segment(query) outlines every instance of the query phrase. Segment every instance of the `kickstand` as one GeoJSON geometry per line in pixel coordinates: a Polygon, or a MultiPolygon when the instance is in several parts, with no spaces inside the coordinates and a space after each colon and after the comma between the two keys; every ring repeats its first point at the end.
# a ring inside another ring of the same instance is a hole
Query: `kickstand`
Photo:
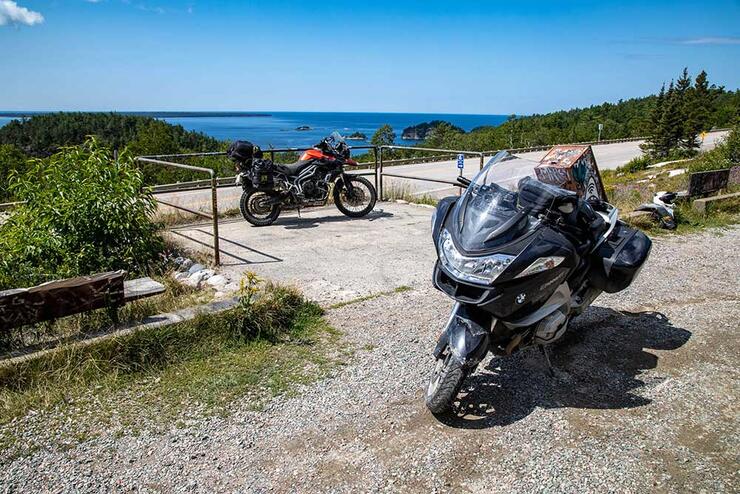
{"type": "Polygon", "coordinates": [[[544,357],[547,367],[547,372],[550,377],[555,377],[555,373],[553,368],[551,362],[549,354],[549,349],[544,345],[539,345],[539,348],[544,357]]]}
{"type": "Polygon", "coordinates": [[[301,217],[301,209],[299,206],[297,209],[298,218],[300,219],[301,217]]]}

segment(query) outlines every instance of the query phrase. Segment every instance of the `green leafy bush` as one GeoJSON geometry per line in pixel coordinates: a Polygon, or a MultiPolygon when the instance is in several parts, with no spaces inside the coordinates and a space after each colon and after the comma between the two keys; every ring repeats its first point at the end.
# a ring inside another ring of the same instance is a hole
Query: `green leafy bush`
{"type": "Polygon", "coordinates": [[[618,168],[618,171],[628,173],[633,173],[647,169],[649,165],[653,162],[650,156],[646,154],[634,158],[621,167],[618,168]]]}
{"type": "Polygon", "coordinates": [[[164,247],[157,226],[149,220],[157,205],[151,195],[142,191],[142,173],[133,164],[133,159],[125,153],[115,162],[110,150],[99,145],[95,139],[91,138],[79,146],[66,148],[47,159],[33,159],[28,162],[28,171],[23,175],[12,178],[11,190],[16,198],[27,203],[18,208],[5,224],[0,227],[0,289],[27,286],[51,279],[55,279],[115,269],[124,269],[136,273],[145,272],[164,247]]]}
{"type": "Polygon", "coordinates": [[[26,164],[26,157],[24,153],[14,145],[6,144],[0,144],[0,202],[4,202],[14,200],[10,188],[10,179],[13,174],[25,172],[26,164]]]}
{"type": "Polygon", "coordinates": [[[740,164],[740,126],[735,126],[723,141],[713,150],[703,154],[689,164],[689,172],[693,173],[707,171],[727,169],[740,164]]]}

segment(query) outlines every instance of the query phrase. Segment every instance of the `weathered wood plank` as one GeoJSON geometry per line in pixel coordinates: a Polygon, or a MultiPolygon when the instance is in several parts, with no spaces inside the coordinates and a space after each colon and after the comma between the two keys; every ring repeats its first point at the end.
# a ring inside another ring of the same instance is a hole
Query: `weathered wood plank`
{"type": "Polygon", "coordinates": [[[30,288],[9,290],[0,292],[0,330],[8,330],[24,325],[37,323],[106,307],[118,307],[124,304],[124,283],[125,271],[117,271],[50,282],[30,288]]]}
{"type": "Polygon", "coordinates": [[[127,303],[132,301],[157,295],[165,292],[165,286],[162,284],[148,277],[124,281],[124,302],[127,303]]]}
{"type": "Polygon", "coordinates": [[[689,182],[689,196],[693,197],[697,196],[701,196],[719,191],[727,188],[730,174],[730,169],[692,173],[689,182]]]}

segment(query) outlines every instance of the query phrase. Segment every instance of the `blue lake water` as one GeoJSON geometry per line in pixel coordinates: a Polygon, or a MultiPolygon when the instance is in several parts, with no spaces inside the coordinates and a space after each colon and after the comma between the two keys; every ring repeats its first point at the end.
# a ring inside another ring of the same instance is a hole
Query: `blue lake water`
{"type": "MultiPolygon", "coordinates": [[[[507,115],[429,114],[399,113],[336,113],[302,112],[257,112],[253,113],[233,112],[129,112],[133,114],[142,114],[161,119],[173,124],[178,124],[189,130],[201,132],[221,140],[232,140],[239,139],[252,141],[264,149],[275,148],[306,147],[317,143],[320,139],[334,131],[347,135],[356,132],[364,133],[369,139],[378,128],[385,124],[391,125],[396,133],[398,143],[414,144],[410,141],[400,141],[401,133],[404,128],[424,122],[435,120],[447,121],[467,131],[480,126],[496,126],[506,121],[507,115]],[[295,129],[306,125],[310,130],[299,131],[295,129]]],[[[14,118],[0,115],[0,126],[5,125],[14,118]]],[[[355,140],[350,143],[355,146],[369,143],[355,140]]]]}

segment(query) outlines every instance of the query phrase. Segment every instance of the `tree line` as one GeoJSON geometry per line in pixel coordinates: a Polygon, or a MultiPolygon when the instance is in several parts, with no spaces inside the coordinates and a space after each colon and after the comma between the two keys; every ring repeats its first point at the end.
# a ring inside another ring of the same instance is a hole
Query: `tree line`
{"type": "MultiPolygon", "coordinates": [[[[510,116],[506,122],[498,126],[484,126],[465,132],[447,122],[437,122],[421,145],[428,147],[482,151],[520,148],[544,145],[593,141],[597,140],[599,124],[604,125],[601,138],[605,140],[648,136],[648,151],[657,155],[666,155],[678,149],[695,149],[698,145],[697,137],[700,132],[716,128],[733,127],[740,117],[740,90],[728,90],[710,83],[706,72],[702,71],[693,82],[686,68],[677,81],[653,95],[569,110],[526,116],[510,116]]],[[[394,133],[390,126],[383,126],[372,140],[376,141],[390,144],[389,139],[394,133]]]]}

